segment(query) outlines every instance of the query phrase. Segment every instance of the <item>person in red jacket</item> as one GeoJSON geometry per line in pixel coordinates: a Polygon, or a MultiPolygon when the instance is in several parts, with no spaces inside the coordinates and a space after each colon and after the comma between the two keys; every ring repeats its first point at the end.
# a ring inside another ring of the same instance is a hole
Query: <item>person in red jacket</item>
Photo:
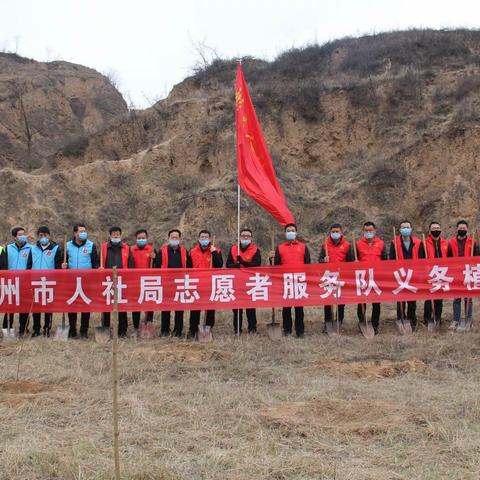
{"type": "MultiPolygon", "coordinates": [[[[456,235],[449,240],[449,245],[450,249],[449,254],[450,257],[459,257],[470,256],[472,251],[472,241],[473,243],[473,255],[478,257],[479,253],[478,246],[472,236],[468,237],[468,222],[464,220],[457,221],[457,228],[456,235]]],[[[449,327],[449,330],[456,330],[460,322],[462,305],[462,298],[455,298],[453,301],[453,320],[449,327]]],[[[467,322],[471,322],[473,313],[473,303],[471,298],[465,298],[467,322]]]]}
{"type": "MultiPolygon", "coordinates": [[[[374,222],[368,221],[363,224],[363,237],[356,242],[358,261],[363,262],[375,262],[387,259],[387,252],[385,242],[377,236],[376,226],[374,222]]],[[[381,303],[372,303],[371,323],[376,335],[378,335],[379,330],[381,307],[381,303]]],[[[357,304],[357,317],[359,322],[363,322],[365,319],[367,304],[357,304]]],[[[349,254],[349,261],[354,261],[354,256],[352,250],[349,254]]]]}
{"type": "MultiPolygon", "coordinates": [[[[221,249],[211,244],[211,232],[207,230],[201,230],[199,233],[197,245],[190,250],[191,266],[193,268],[199,268],[206,269],[223,267],[223,261],[221,249]]],[[[200,320],[201,310],[192,310],[190,313],[190,317],[189,338],[195,338],[198,331],[200,320]]],[[[205,325],[213,328],[215,321],[215,310],[207,310],[206,313],[205,325]]]]}
{"type": "MultiPolygon", "coordinates": [[[[408,220],[401,222],[399,230],[400,234],[393,240],[391,242],[389,254],[389,258],[393,260],[398,256],[398,260],[405,260],[418,259],[421,242],[421,240],[413,236],[412,235],[412,223],[408,220]]],[[[397,320],[401,321],[404,317],[409,320],[413,330],[415,330],[417,325],[416,308],[416,301],[409,301],[407,302],[397,302],[397,320]],[[405,303],[407,304],[406,318],[405,316],[405,303]]]]}
{"type": "MultiPolygon", "coordinates": [[[[156,268],[191,268],[191,260],[186,248],[181,243],[181,231],[178,229],[173,229],[168,232],[168,244],[161,247],[157,253],[154,264],[156,268]]],[[[184,311],[175,311],[174,322],[173,336],[180,338],[183,334],[183,327],[184,311]]],[[[170,336],[170,311],[162,311],[161,316],[161,332],[160,336],[170,336]]]]}
{"type": "MultiPolygon", "coordinates": [[[[155,251],[152,245],[148,243],[148,233],[146,229],[140,229],[135,232],[136,242],[131,248],[131,252],[133,260],[133,268],[140,269],[147,269],[152,268],[155,255],[155,251]]],[[[132,317],[134,329],[131,337],[138,337],[140,322],[141,312],[133,312],[132,317]]],[[[145,312],[145,322],[153,322],[153,318],[154,314],[151,310],[150,312],[145,312]]]]}
{"type": "MultiPolygon", "coordinates": [[[[450,247],[448,241],[441,236],[441,226],[439,222],[431,221],[429,228],[429,235],[425,238],[426,252],[422,241],[419,250],[419,258],[426,258],[430,259],[437,258],[445,258],[449,256],[450,247]]],[[[427,325],[432,318],[432,314],[434,315],[433,320],[440,325],[443,307],[443,299],[435,299],[433,302],[433,313],[432,310],[432,300],[426,300],[424,304],[424,323],[427,325]]]]}
{"type": "MultiPolygon", "coordinates": [[[[133,260],[129,246],[124,242],[122,240],[122,231],[120,227],[113,226],[109,230],[110,240],[102,244],[102,263],[101,268],[110,268],[114,267],[121,268],[133,268],[133,260]]],[[[126,312],[119,312],[118,317],[118,335],[121,337],[126,337],[128,326],[128,318],[126,312]]],[[[102,316],[102,323],[104,327],[110,327],[110,312],[105,312],[102,316]]]]}
{"type": "MultiPolygon", "coordinates": [[[[259,248],[252,242],[253,236],[252,230],[248,228],[243,228],[240,233],[240,251],[238,251],[238,245],[234,244],[231,248],[228,255],[226,264],[227,268],[238,268],[242,267],[249,268],[261,266],[261,253],[259,248]]],[[[249,334],[255,334],[257,330],[256,310],[253,308],[246,308],[246,314],[249,334]]],[[[235,309],[233,312],[233,325],[235,334],[242,333],[243,313],[243,309],[235,309]]]]}
{"type": "MultiPolygon", "coordinates": [[[[297,226],[292,223],[285,225],[285,235],[286,241],[278,246],[274,252],[270,252],[269,258],[274,260],[274,265],[286,265],[297,266],[311,263],[309,251],[306,244],[297,240],[297,226]]],[[[304,311],[302,306],[295,306],[295,330],[298,338],[304,337],[304,311]]],[[[292,318],[291,307],[286,307],[282,309],[283,327],[284,335],[291,335],[292,331],[292,318]]]]}
{"type": "MultiPolygon", "coordinates": [[[[329,234],[325,242],[322,244],[319,256],[319,263],[327,263],[346,262],[349,254],[350,244],[343,235],[342,225],[338,223],[334,223],[329,230],[329,234]]],[[[326,333],[326,323],[333,321],[332,306],[326,305],[324,308],[324,326],[323,333],[326,333]]],[[[338,321],[342,324],[344,317],[345,304],[338,304],[338,321]]]]}

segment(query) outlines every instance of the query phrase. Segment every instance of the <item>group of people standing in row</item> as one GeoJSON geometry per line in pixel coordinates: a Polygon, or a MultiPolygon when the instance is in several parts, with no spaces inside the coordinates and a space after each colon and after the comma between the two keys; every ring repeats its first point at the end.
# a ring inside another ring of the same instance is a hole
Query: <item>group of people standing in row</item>
{"type": "MultiPolygon", "coordinates": [[[[182,243],[182,232],[178,229],[173,229],[168,232],[167,244],[155,250],[149,242],[147,229],[138,229],[135,234],[135,244],[130,246],[122,240],[122,228],[114,227],[109,228],[109,240],[101,245],[99,253],[95,244],[88,237],[86,225],[79,223],[73,226],[73,237],[63,248],[51,238],[49,227],[43,226],[37,229],[37,243],[29,243],[25,228],[17,227],[12,229],[13,242],[0,249],[0,270],[24,270],[120,268],[222,268],[224,263],[221,249],[212,244],[211,231],[200,230],[197,243],[189,252],[182,243]]],[[[362,236],[354,246],[345,238],[341,224],[335,223],[330,226],[327,238],[321,247],[318,263],[358,261],[403,260],[426,258],[459,257],[479,254],[478,246],[473,237],[468,235],[468,223],[462,220],[457,223],[455,236],[448,240],[442,237],[440,222],[431,222],[425,243],[412,235],[412,223],[404,220],[399,226],[399,235],[391,241],[389,249],[383,240],[378,238],[375,223],[364,222],[362,236]]],[[[285,241],[268,254],[270,265],[302,265],[311,263],[310,253],[306,244],[298,240],[296,224],[287,224],[284,229],[285,241]]],[[[226,268],[257,267],[262,263],[260,248],[254,243],[252,229],[245,228],[240,231],[240,249],[235,242],[228,251],[226,268]]],[[[304,315],[303,306],[294,307],[295,317],[293,322],[291,306],[282,309],[284,335],[292,335],[293,323],[297,337],[301,338],[304,334],[304,315]]],[[[184,311],[174,311],[174,324],[171,332],[171,311],[162,311],[160,335],[182,337],[183,331],[184,311]]],[[[80,327],[77,333],[77,313],[68,313],[70,337],[88,338],[90,312],[80,313],[80,327]]],[[[397,302],[397,319],[408,318],[414,330],[417,325],[416,301],[397,302]]],[[[44,313],[43,333],[40,313],[33,313],[33,337],[42,335],[49,336],[52,323],[52,313],[44,313]]],[[[424,308],[424,322],[433,317],[437,323],[441,322],[443,300],[425,301],[424,308]]],[[[188,336],[194,338],[198,330],[201,312],[193,309],[190,313],[188,336]]],[[[459,297],[453,301],[453,320],[449,328],[454,331],[460,322],[462,301],[459,297]]],[[[256,309],[246,309],[247,329],[250,334],[257,333],[256,309]]],[[[233,310],[233,326],[235,334],[243,333],[243,310],[233,310]]],[[[380,303],[372,303],[371,322],[376,335],[379,331],[380,303]]],[[[126,337],[128,328],[127,312],[119,312],[118,335],[126,337]]],[[[19,313],[19,336],[25,335],[29,313],[19,313]]],[[[132,312],[133,336],[138,335],[141,312],[132,312]]],[[[205,325],[211,328],[215,325],[215,310],[206,311],[205,325]]],[[[5,314],[2,328],[13,327],[14,314],[5,314]]],[[[325,323],[333,320],[332,306],[324,306],[325,323]]],[[[359,322],[364,320],[366,304],[358,304],[357,311],[359,322]]],[[[470,298],[465,304],[467,309],[464,316],[472,320],[472,303],[470,298]]],[[[102,313],[102,325],[110,327],[110,313],[102,313]]],[[[342,324],[344,317],[344,305],[338,305],[338,321],[342,324]]],[[[153,322],[153,312],[145,312],[145,322],[153,322]]]]}

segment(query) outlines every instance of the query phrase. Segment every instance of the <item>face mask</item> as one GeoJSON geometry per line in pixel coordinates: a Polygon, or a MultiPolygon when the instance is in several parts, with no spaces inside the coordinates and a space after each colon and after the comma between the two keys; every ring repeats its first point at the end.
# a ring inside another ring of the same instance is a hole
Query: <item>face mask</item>
{"type": "Polygon", "coordinates": [[[83,241],[87,240],[88,236],[88,233],[85,231],[81,231],[83,232],[80,232],[78,236],[79,240],[83,241]]]}
{"type": "Polygon", "coordinates": [[[39,243],[43,246],[44,246],[48,245],[50,241],[49,238],[45,237],[43,237],[39,239],[39,243]]]}
{"type": "Polygon", "coordinates": [[[111,238],[111,243],[115,245],[116,245],[120,244],[121,240],[121,238],[111,238]]]}
{"type": "Polygon", "coordinates": [[[341,237],[341,233],[337,232],[332,232],[331,234],[330,232],[331,239],[337,241],[335,240],[339,240],[341,237]]]}
{"type": "Polygon", "coordinates": [[[17,237],[17,242],[21,245],[22,245],[26,244],[27,240],[27,236],[25,235],[21,235],[17,237]]]}
{"type": "Polygon", "coordinates": [[[147,240],[145,239],[137,239],[137,241],[136,242],[139,247],[145,247],[147,244],[147,240]]]}
{"type": "Polygon", "coordinates": [[[401,228],[400,231],[401,235],[406,237],[411,235],[412,229],[407,227],[403,227],[405,228],[401,228]]]}
{"type": "Polygon", "coordinates": [[[249,239],[242,239],[240,240],[241,246],[246,247],[250,245],[251,244],[251,240],[249,239]]]}
{"type": "Polygon", "coordinates": [[[458,236],[463,237],[465,237],[467,234],[467,230],[458,230],[457,232],[458,236]]]}
{"type": "Polygon", "coordinates": [[[200,239],[199,242],[201,246],[205,248],[210,244],[210,240],[208,239],[200,239]]]}
{"type": "Polygon", "coordinates": [[[375,236],[375,232],[374,232],[366,231],[368,232],[364,232],[364,237],[367,239],[373,239],[375,236]]]}
{"type": "Polygon", "coordinates": [[[297,233],[293,231],[289,231],[285,233],[285,236],[287,240],[292,241],[296,239],[297,233]]]}
{"type": "Polygon", "coordinates": [[[169,246],[170,246],[174,248],[178,247],[180,242],[178,241],[180,240],[169,240],[169,243],[168,241],[169,246]]]}
{"type": "Polygon", "coordinates": [[[431,231],[431,233],[432,237],[437,238],[440,236],[441,232],[442,231],[431,231]]]}

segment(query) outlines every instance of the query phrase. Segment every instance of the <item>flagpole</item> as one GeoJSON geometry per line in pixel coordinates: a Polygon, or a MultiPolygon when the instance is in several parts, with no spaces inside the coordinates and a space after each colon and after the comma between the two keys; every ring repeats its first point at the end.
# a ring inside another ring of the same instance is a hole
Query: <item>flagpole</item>
{"type": "MultiPolygon", "coordinates": [[[[240,204],[241,196],[240,185],[237,180],[237,255],[240,255],[240,204]]],[[[237,334],[239,338],[240,336],[240,317],[241,311],[239,308],[237,311],[237,334]]]]}

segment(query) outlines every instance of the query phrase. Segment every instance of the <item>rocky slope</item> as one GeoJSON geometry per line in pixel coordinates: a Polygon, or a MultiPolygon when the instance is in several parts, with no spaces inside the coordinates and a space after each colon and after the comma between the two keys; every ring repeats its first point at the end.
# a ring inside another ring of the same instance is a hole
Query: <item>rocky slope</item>
{"type": "MultiPolygon", "coordinates": [[[[478,226],[480,121],[480,31],[408,31],[338,41],[286,52],[272,62],[244,58],[244,71],[282,184],[303,236],[316,252],[330,222],[343,222],[349,234],[367,220],[376,221],[385,239],[391,235],[391,227],[404,218],[411,218],[418,234],[434,219],[444,223],[444,231],[450,233],[457,218],[464,217],[478,226]]],[[[54,68],[71,72],[58,96],[46,95],[37,112],[63,112],[66,118],[63,133],[39,123],[46,133],[37,141],[36,170],[25,162],[25,150],[2,147],[0,176],[3,211],[0,230],[5,233],[10,225],[24,224],[32,231],[39,224],[48,223],[58,236],[70,231],[71,224],[79,219],[88,223],[92,236],[102,240],[109,225],[120,224],[130,237],[137,226],[146,226],[160,242],[169,228],[179,226],[184,229],[187,242],[192,243],[200,227],[211,227],[223,247],[236,236],[236,203],[234,113],[234,90],[235,62],[218,60],[175,87],[168,98],[146,110],[125,115],[126,107],[118,93],[99,83],[102,77],[88,69],[63,63],[54,68]],[[85,113],[79,117],[65,99],[69,98],[66,85],[85,83],[73,73],[73,67],[92,74],[92,88],[81,90],[85,113]],[[103,87],[108,90],[108,108],[100,109],[95,101],[103,87]],[[80,136],[80,144],[65,148],[71,131],[80,136]]],[[[242,202],[242,223],[256,228],[261,245],[266,249],[272,228],[280,231],[266,214],[245,197],[242,202]]],[[[0,104],[0,129],[10,129],[18,110],[4,102],[0,104]]],[[[23,62],[11,67],[9,78],[23,77],[23,62]]],[[[52,64],[42,65],[38,76],[46,79],[52,64]]],[[[18,136],[16,145],[21,143],[21,121],[13,122],[18,136]]],[[[5,91],[4,69],[0,71],[0,92],[5,91]]],[[[33,83],[37,82],[37,75],[28,78],[33,83]]]]}

